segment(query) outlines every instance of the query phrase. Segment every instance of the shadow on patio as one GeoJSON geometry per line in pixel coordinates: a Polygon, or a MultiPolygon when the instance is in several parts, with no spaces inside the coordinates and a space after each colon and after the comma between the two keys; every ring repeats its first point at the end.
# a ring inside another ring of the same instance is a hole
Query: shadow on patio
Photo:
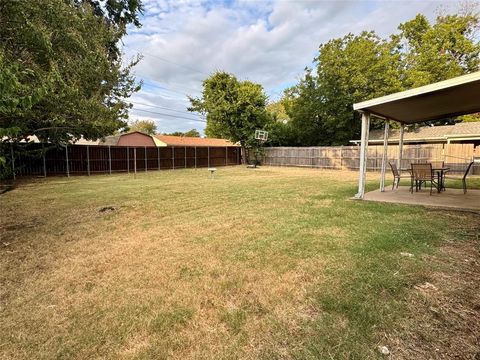
{"type": "Polygon", "coordinates": [[[416,205],[456,210],[480,212],[480,190],[468,190],[465,195],[461,189],[453,189],[449,188],[445,191],[440,193],[434,192],[430,196],[430,191],[425,189],[417,192],[410,193],[410,186],[401,186],[397,189],[393,190],[385,188],[384,192],[377,190],[369,192],[364,195],[364,200],[371,201],[392,203],[416,205]]]}

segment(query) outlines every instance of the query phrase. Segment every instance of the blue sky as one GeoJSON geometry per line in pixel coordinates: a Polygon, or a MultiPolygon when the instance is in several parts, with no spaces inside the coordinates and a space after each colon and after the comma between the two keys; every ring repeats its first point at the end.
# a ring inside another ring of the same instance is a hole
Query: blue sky
{"type": "Polygon", "coordinates": [[[130,113],[130,119],[154,119],[160,132],[184,131],[194,128],[203,131],[205,124],[204,119],[187,111],[188,102],[187,95],[196,96],[200,94],[202,80],[216,70],[224,70],[233,73],[240,79],[248,79],[262,84],[271,100],[278,99],[283,89],[293,84],[302,76],[305,66],[310,66],[320,44],[334,38],[340,37],[350,32],[358,33],[364,30],[374,30],[381,36],[387,36],[395,31],[399,24],[412,18],[418,13],[422,13],[433,19],[439,11],[454,12],[459,3],[455,1],[266,1],[240,0],[216,1],[176,0],[143,0],[145,9],[141,29],[131,28],[124,40],[124,52],[127,59],[141,53],[144,57],[135,69],[136,77],[145,81],[143,89],[132,97],[133,109],[130,113]]]}

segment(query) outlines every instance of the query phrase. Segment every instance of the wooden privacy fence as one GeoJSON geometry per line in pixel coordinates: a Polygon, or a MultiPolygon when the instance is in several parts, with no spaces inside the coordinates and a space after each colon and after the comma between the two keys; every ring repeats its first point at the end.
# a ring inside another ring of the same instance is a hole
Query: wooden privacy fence
{"type": "MultiPolygon", "coordinates": [[[[333,147],[277,147],[265,148],[265,154],[262,163],[266,165],[279,166],[290,166],[309,167],[329,169],[342,169],[359,170],[360,146],[335,146],[333,147]]],[[[415,162],[444,161],[446,166],[450,167],[452,171],[459,172],[463,171],[468,163],[475,157],[480,157],[480,146],[475,149],[474,144],[423,144],[421,145],[404,145],[402,155],[402,168],[410,168],[410,163],[415,162]]],[[[367,170],[376,171],[381,169],[382,158],[383,154],[383,145],[368,145],[368,153],[367,170]]],[[[388,145],[388,161],[395,161],[398,159],[399,145],[388,145]]],[[[480,166],[476,163],[473,170],[474,174],[480,174],[480,166]]]]}
{"type": "MultiPolygon", "coordinates": [[[[240,147],[143,147],[71,145],[61,148],[49,148],[43,156],[29,156],[25,155],[15,159],[14,164],[16,176],[43,176],[58,175],[83,174],[89,175],[99,173],[127,172],[209,167],[236,165],[241,163],[240,147]]],[[[40,145],[36,144],[28,150],[42,149],[40,145]]]]}

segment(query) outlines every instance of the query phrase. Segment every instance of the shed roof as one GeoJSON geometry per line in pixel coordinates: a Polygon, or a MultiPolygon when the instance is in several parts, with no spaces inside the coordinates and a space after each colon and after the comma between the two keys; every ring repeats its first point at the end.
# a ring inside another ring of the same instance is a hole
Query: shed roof
{"type": "Polygon", "coordinates": [[[178,136],[164,135],[154,135],[154,137],[164,143],[168,146],[203,146],[218,147],[235,146],[235,144],[225,139],[211,138],[189,137],[178,136]]]}
{"type": "Polygon", "coordinates": [[[353,105],[354,110],[363,111],[367,111],[373,114],[407,124],[439,119],[467,114],[471,113],[480,112],[480,71],[432,84],[357,103],[353,105]]]}

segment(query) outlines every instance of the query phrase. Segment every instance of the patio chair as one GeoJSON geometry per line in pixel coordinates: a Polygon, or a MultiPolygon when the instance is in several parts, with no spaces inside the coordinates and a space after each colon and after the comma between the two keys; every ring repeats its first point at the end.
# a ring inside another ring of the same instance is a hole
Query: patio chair
{"type": "Polygon", "coordinates": [[[432,168],[435,169],[440,169],[444,167],[444,161],[434,161],[430,162],[432,164],[432,168]]]}
{"type": "Polygon", "coordinates": [[[392,186],[392,190],[396,188],[398,188],[399,184],[401,178],[410,178],[411,176],[410,174],[406,175],[401,175],[395,163],[389,162],[390,167],[394,178],[392,186]]]}
{"type": "Polygon", "coordinates": [[[435,175],[432,170],[432,164],[428,163],[419,163],[415,164],[411,163],[411,193],[413,193],[413,188],[414,184],[417,193],[421,188],[422,183],[430,182],[430,196],[431,194],[434,186],[439,192],[439,188],[437,183],[435,180],[435,175]]]}
{"type": "Polygon", "coordinates": [[[466,181],[467,175],[468,175],[471,168],[474,163],[474,161],[471,161],[466,168],[464,173],[463,176],[453,176],[447,175],[449,176],[444,176],[444,179],[461,180],[462,180],[462,183],[464,195],[467,191],[467,186],[466,181]]]}

